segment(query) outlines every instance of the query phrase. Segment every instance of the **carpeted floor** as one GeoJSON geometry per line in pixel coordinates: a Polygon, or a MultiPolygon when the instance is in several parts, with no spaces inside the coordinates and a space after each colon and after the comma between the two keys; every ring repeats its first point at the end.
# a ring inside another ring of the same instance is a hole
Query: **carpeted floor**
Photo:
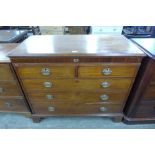
{"type": "Polygon", "coordinates": [[[99,117],[49,117],[45,119],[44,119],[39,123],[33,123],[33,121],[29,118],[24,117],[26,116],[15,114],[9,114],[1,113],[0,116],[0,128],[3,129],[138,129],[136,128],[143,129],[155,129],[155,124],[146,124],[132,125],[128,125],[121,123],[114,123],[111,119],[99,117]]]}

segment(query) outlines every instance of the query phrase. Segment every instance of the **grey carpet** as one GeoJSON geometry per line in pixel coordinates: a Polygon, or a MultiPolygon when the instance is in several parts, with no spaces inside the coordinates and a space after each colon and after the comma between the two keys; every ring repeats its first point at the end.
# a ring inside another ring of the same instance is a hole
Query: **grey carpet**
{"type": "Polygon", "coordinates": [[[3,129],[138,129],[155,129],[155,124],[145,124],[131,125],[127,125],[123,123],[114,123],[111,119],[99,117],[49,117],[44,119],[39,123],[33,123],[33,122],[30,118],[26,118],[25,116],[17,114],[14,114],[0,113],[0,128],[3,129]]]}

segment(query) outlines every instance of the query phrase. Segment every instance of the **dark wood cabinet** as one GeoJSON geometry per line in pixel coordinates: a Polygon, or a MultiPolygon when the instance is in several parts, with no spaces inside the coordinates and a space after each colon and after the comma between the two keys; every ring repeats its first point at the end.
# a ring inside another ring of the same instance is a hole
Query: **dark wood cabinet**
{"type": "Polygon", "coordinates": [[[145,55],[140,49],[129,40],[122,36],[82,35],[67,35],[61,36],[33,36],[28,38],[15,49],[9,56],[20,82],[27,100],[28,100],[32,111],[33,120],[38,122],[40,118],[51,116],[102,116],[115,118],[115,120],[121,120],[123,116],[123,109],[140,66],[142,60],[145,55]]]}
{"type": "Polygon", "coordinates": [[[26,30],[0,30],[0,43],[17,43],[21,42],[28,37],[27,33],[29,32],[26,30]]]}
{"type": "Polygon", "coordinates": [[[155,39],[147,38],[143,39],[132,39],[132,41],[136,44],[147,54],[147,57],[143,59],[141,66],[138,73],[134,84],[129,97],[124,111],[125,117],[125,122],[128,123],[153,122],[155,122],[155,39]]]}

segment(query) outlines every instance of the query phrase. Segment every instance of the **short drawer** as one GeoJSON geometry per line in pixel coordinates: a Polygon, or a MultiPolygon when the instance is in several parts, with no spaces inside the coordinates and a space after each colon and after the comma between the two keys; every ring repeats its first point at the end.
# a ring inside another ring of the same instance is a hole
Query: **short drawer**
{"type": "Polygon", "coordinates": [[[14,77],[9,64],[0,64],[0,80],[14,80],[14,77]]]}
{"type": "Polygon", "coordinates": [[[102,115],[100,116],[110,113],[118,113],[122,112],[122,106],[120,105],[110,105],[106,104],[100,105],[84,105],[78,104],[74,105],[66,104],[56,104],[54,105],[41,103],[37,105],[33,105],[34,110],[36,114],[51,115],[77,115],[81,114],[82,115],[97,114],[102,115]]]}
{"type": "Polygon", "coordinates": [[[95,78],[112,77],[135,77],[138,69],[139,67],[139,65],[135,64],[105,64],[101,65],[87,66],[79,66],[79,77],[82,78],[95,78]]]}
{"type": "Polygon", "coordinates": [[[73,78],[75,73],[74,68],[74,66],[70,65],[61,64],[61,65],[56,64],[58,65],[42,64],[30,64],[26,65],[22,64],[23,65],[17,64],[15,64],[15,66],[17,69],[18,73],[21,78],[29,78],[33,79],[40,78],[73,78]]]}
{"type": "Polygon", "coordinates": [[[3,112],[3,111],[6,112],[20,112],[18,113],[22,112],[21,113],[25,112],[29,112],[29,111],[23,99],[0,99],[0,111],[3,112]]]}
{"type": "Polygon", "coordinates": [[[52,93],[48,92],[50,93],[38,93],[30,94],[29,92],[28,96],[30,101],[36,104],[41,103],[51,103],[49,104],[60,103],[64,104],[68,103],[72,103],[73,105],[77,103],[82,104],[101,104],[105,103],[110,104],[123,104],[125,99],[126,95],[125,93],[107,92],[100,93],[102,92],[96,93],[90,93],[86,92],[86,93],[79,92],[75,93],[69,92],[71,93],[52,93]]]}
{"type": "Polygon", "coordinates": [[[54,80],[48,79],[37,79],[33,80],[29,79],[22,80],[23,84],[26,89],[27,92],[40,91],[46,91],[50,90],[51,92],[62,91],[66,92],[67,91],[89,91],[100,91],[109,90],[124,91],[128,91],[132,83],[133,79],[131,78],[104,78],[100,79],[52,79],[54,80]]]}
{"type": "Polygon", "coordinates": [[[0,96],[21,96],[21,94],[18,88],[18,86],[16,82],[17,81],[0,81],[0,96]]]}

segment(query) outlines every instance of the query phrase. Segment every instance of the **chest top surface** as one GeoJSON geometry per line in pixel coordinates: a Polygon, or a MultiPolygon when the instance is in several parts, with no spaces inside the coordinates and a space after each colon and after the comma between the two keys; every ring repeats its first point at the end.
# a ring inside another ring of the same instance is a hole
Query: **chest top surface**
{"type": "Polygon", "coordinates": [[[7,53],[11,53],[9,52],[20,44],[16,43],[8,43],[10,44],[5,43],[1,43],[0,46],[0,63],[6,63],[10,62],[10,58],[6,56],[9,54],[7,53]]]}
{"type": "Polygon", "coordinates": [[[136,39],[132,39],[135,43],[139,45],[143,50],[144,48],[145,53],[147,54],[154,59],[155,59],[155,38],[134,38],[136,39]]]}
{"type": "Polygon", "coordinates": [[[144,52],[141,50],[133,43],[122,35],[40,35],[36,36],[32,36],[28,38],[23,42],[8,55],[10,57],[40,57],[59,56],[115,56],[145,56],[144,52]]]}

